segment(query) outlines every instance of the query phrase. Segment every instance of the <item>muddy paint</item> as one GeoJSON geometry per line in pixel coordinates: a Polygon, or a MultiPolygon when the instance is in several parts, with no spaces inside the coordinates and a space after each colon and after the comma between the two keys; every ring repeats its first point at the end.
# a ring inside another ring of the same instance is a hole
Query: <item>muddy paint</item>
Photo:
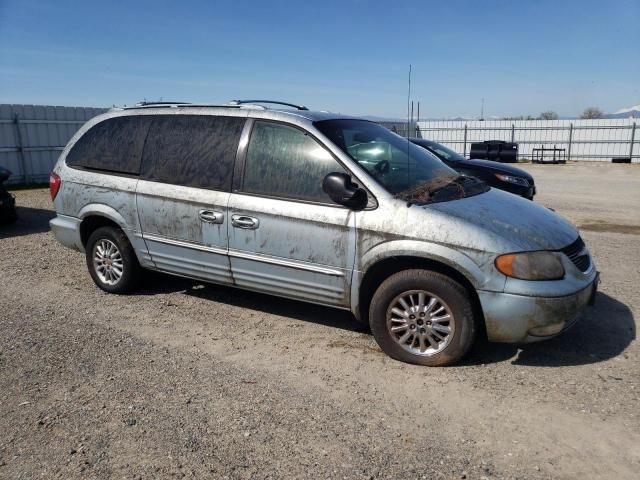
{"type": "Polygon", "coordinates": [[[152,260],[157,268],[175,273],[227,284],[233,282],[228,256],[228,226],[227,205],[230,193],[195,188],[163,184],[140,180],[137,189],[137,208],[144,237],[152,260]],[[221,215],[221,223],[212,223],[203,220],[199,215],[202,210],[214,212],[221,215]]]}
{"type": "Polygon", "coordinates": [[[237,283],[272,293],[277,293],[300,299],[307,285],[315,290],[311,293],[315,299],[330,304],[345,307],[350,306],[350,290],[351,272],[355,259],[355,217],[352,211],[342,207],[289,201],[250,195],[232,194],[229,203],[229,215],[242,215],[258,218],[260,223],[258,229],[244,229],[229,225],[229,247],[231,254],[231,267],[237,283]],[[235,258],[233,252],[254,254],[255,258],[235,258]],[[243,270],[241,275],[236,274],[236,270],[243,270]],[[265,260],[272,262],[266,266],[265,260]],[[263,275],[268,268],[268,276],[263,275]]]}

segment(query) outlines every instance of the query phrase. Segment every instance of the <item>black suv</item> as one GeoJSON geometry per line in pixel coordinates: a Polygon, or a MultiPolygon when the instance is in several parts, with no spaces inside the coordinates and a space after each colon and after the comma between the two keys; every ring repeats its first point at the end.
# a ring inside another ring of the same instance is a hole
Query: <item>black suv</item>
{"type": "Polygon", "coordinates": [[[446,147],[433,141],[417,138],[410,138],[411,142],[424,148],[437,157],[447,165],[460,173],[475,177],[483,181],[490,186],[533,200],[536,191],[533,177],[524,170],[498,162],[480,159],[466,159],[461,155],[446,147]]]}

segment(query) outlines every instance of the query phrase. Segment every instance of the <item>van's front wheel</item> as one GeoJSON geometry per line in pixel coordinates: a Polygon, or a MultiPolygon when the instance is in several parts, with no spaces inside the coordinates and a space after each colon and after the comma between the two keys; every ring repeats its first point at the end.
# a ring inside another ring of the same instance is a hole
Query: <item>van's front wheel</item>
{"type": "Polygon", "coordinates": [[[391,276],[382,283],[374,295],[370,308],[370,323],[372,332],[376,341],[384,352],[395,359],[409,363],[432,366],[450,365],[458,361],[467,353],[475,338],[475,324],[472,305],[467,290],[450,278],[439,273],[426,270],[405,270],[391,276]]]}
{"type": "Polygon", "coordinates": [[[123,231],[109,226],[96,229],[90,236],[86,245],[86,261],[89,272],[95,284],[101,289],[110,293],[126,293],[133,289],[137,284],[140,272],[140,267],[133,248],[123,231]]]}

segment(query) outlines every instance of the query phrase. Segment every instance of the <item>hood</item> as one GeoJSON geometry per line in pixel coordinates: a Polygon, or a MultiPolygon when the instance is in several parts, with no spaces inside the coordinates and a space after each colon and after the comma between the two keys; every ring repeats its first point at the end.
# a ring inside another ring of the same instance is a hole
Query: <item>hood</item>
{"type": "Polygon", "coordinates": [[[532,181],[533,177],[527,172],[519,168],[504,163],[481,159],[469,159],[459,163],[471,168],[475,166],[481,167],[484,169],[490,169],[498,173],[502,173],[522,177],[532,181]]]}
{"type": "Polygon", "coordinates": [[[500,190],[493,188],[486,193],[458,200],[425,205],[421,207],[431,214],[439,214],[443,216],[454,217],[463,225],[456,225],[455,231],[448,238],[455,238],[461,232],[465,232],[465,238],[456,239],[455,243],[473,248],[485,249],[487,240],[492,245],[493,251],[497,253],[539,250],[556,250],[571,244],[578,236],[578,230],[565,219],[552,211],[533,202],[500,190]]]}

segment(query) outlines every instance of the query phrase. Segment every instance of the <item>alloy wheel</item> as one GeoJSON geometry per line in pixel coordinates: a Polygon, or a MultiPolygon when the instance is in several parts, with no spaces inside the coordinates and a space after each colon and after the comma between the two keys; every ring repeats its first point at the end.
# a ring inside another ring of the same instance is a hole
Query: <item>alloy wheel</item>
{"type": "Polygon", "coordinates": [[[95,243],[93,251],[93,264],[97,275],[101,282],[108,285],[114,285],[118,283],[122,277],[124,268],[122,255],[118,248],[111,240],[106,239],[102,239],[95,243]]]}
{"type": "Polygon", "coordinates": [[[394,298],[387,311],[387,318],[386,322],[388,331],[392,339],[404,349],[412,354],[424,356],[432,356],[444,350],[450,343],[455,331],[455,319],[449,306],[439,297],[429,292],[421,290],[412,290],[401,294],[394,298]]]}

